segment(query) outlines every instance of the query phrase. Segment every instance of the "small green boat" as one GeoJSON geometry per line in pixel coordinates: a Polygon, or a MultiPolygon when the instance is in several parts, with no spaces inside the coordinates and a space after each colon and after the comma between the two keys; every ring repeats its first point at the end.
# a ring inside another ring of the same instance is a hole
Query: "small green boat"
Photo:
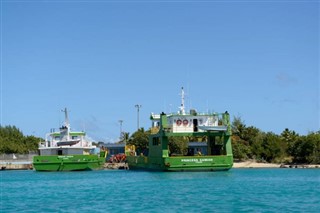
{"type": "Polygon", "coordinates": [[[95,170],[103,169],[105,161],[106,152],[100,152],[100,149],[93,145],[91,141],[86,138],[86,132],[80,132],[70,131],[70,125],[69,123],[67,109],[64,110],[65,116],[65,122],[58,132],[53,131],[47,134],[45,142],[39,143],[39,156],[33,156],[33,168],[37,171],[72,171],[95,170]]]}
{"type": "Polygon", "coordinates": [[[135,147],[130,145],[126,146],[126,151],[127,161],[130,169],[156,170],[163,171],[216,171],[229,170],[233,165],[233,158],[231,142],[231,132],[230,117],[228,112],[222,113],[197,113],[196,110],[190,110],[190,113],[186,113],[184,107],[184,92],[182,87],[182,101],[180,111],[176,114],[168,114],[162,113],[159,115],[151,114],[152,127],[151,130],[152,133],[149,138],[149,145],[146,154],[137,155],[135,151],[135,147]],[[190,152],[178,155],[169,152],[169,137],[190,137],[194,138],[198,137],[205,138],[207,143],[205,156],[200,153],[190,152]]]}

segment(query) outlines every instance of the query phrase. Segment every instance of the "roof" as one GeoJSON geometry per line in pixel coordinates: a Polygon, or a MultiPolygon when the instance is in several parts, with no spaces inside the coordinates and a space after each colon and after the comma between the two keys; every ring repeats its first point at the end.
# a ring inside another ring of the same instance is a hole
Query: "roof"
{"type": "Polygon", "coordinates": [[[103,145],[107,148],[124,148],[125,146],[125,144],[123,143],[113,143],[115,144],[111,143],[109,144],[105,144],[103,145]]]}
{"type": "Polygon", "coordinates": [[[189,146],[197,147],[198,146],[206,147],[207,146],[207,142],[189,142],[189,146]]]}

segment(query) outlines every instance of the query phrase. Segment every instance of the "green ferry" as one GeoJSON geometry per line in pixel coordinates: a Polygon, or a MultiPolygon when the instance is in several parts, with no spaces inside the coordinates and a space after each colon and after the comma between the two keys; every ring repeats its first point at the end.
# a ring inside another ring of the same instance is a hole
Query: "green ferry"
{"type": "Polygon", "coordinates": [[[222,113],[199,113],[194,110],[190,110],[190,114],[185,112],[184,101],[184,92],[182,87],[182,99],[180,109],[177,114],[168,114],[162,113],[159,115],[151,114],[152,127],[148,147],[146,154],[137,155],[135,151],[135,147],[130,145],[126,146],[126,153],[129,169],[157,170],[160,171],[220,171],[232,169],[233,164],[233,158],[231,140],[231,132],[230,117],[228,112],[222,113]],[[168,143],[169,145],[169,137],[190,137],[194,138],[198,137],[205,138],[207,143],[206,150],[206,155],[201,154],[189,149],[187,153],[178,155],[170,153],[168,143]]]}
{"type": "Polygon", "coordinates": [[[106,153],[104,152],[100,152],[100,149],[93,145],[91,141],[87,139],[85,132],[70,131],[70,126],[69,122],[67,109],[66,108],[62,111],[65,113],[65,120],[64,124],[60,129],[60,131],[52,131],[46,135],[45,142],[41,142],[39,145],[39,156],[33,156],[33,168],[37,171],[73,171],[92,170],[96,170],[103,169],[104,166],[106,153]]]}

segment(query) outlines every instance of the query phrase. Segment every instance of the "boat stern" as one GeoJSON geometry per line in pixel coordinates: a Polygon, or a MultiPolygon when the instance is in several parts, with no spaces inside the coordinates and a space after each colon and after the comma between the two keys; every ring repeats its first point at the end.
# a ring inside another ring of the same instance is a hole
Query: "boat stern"
{"type": "Polygon", "coordinates": [[[165,170],[170,171],[222,171],[231,169],[233,165],[233,156],[231,155],[229,156],[191,156],[193,157],[187,156],[180,156],[170,157],[164,158],[164,166],[165,170]]]}

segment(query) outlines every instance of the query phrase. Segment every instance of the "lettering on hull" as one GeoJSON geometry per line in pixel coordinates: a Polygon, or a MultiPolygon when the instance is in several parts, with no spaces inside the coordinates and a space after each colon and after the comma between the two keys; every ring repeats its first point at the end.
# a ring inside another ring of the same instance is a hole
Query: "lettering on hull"
{"type": "Polygon", "coordinates": [[[181,159],[181,162],[186,162],[190,163],[191,162],[198,163],[209,162],[213,162],[213,159],[207,158],[200,159],[192,158],[190,159],[181,159]]]}
{"type": "Polygon", "coordinates": [[[67,156],[58,156],[58,158],[66,159],[73,158],[75,156],[71,156],[65,155],[67,156]]]}

